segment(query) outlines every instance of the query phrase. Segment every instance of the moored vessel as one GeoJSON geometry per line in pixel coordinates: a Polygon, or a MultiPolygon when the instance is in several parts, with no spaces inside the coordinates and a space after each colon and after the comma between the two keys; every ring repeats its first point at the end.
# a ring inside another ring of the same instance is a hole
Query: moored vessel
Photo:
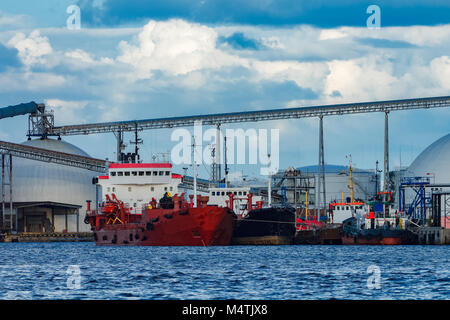
{"type": "Polygon", "coordinates": [[[285,245],[292,244],[295,233],[295,209],[283,206],[279,207],[272,206],[268,207],[264,207],[264,202],[262,196],[258,195],[253,195],[250,188],[239,188],[227,187],[225,188],[219,188],[211,189],[210,193],[213,203],[218,203],[233,208],[237,218],[233,232],[231,244],[236,245],[285,245]],[[253,203],[255,198],[255,204],[253,203]]]}
{"type": "Polygon", "coordinates": [[[391,205],[392,201],[390,192],[378,192],[374,199],[361,207],[362,211],[354,211],[351,217],[346,218],[342,223],[341,234],[342,244],[363,245],[390,245],[411,244],[417,242],[416,235],[407,229],[408,220],[403,213],[393,209],[391,205]]]}
{"type": "Polygon", "coordinates": [[[111,164],[108,176],[99,177],[99,183],[107,191],[119,192],[118,196],[114,193],[106,193],[102,202],[97,209],[91,210],[89,201],[85,222],[91,225],[97,245],[129,245],[152,246],[201,246],[230,245],[235,218],[234,212],[227,207],[208,206],[209,197],[197,196],[195,202],[193,194],[189,196],[190,202],[186,201],[184,193],[171,195],[170,190],[176,192],[181,176],[170,173],[172,165],[167,163],[157,164],[111,164]]]}

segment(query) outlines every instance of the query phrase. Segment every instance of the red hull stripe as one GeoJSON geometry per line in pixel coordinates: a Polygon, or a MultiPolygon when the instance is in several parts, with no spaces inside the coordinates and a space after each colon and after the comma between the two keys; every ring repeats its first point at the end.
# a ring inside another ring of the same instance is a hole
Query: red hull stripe
{"type": "Polygon", "coordinates": [[[172,164],[168,163],[111,163],[108,168],[172,168],[172,164]]]}

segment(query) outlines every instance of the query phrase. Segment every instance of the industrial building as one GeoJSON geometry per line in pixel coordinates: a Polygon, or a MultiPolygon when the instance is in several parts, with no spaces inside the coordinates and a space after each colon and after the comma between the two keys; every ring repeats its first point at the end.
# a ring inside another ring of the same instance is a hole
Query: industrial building
{"type": "MultiPolygon", "coordinates": [[[[81,168],[59,164],[14,157],[12,157],[12,200],[13,214],[10,216],[10,198],[8,185],[9,180],[6,174],[5,200],[6,204],[2,220],[8,224],[8,218],[12,217],[13,225],[17,224],[17,232],[89,232],[91,227],[83,222],[86,210],[85,205],[87,200],[96,201],[96,187],[93,183],[93,177],[98,176],[102,172],[96,172],[81,168]]],[[[84,151],[73,145],[62,140],[46,138],[26,141],[22,145],[29,146],[81,156],[90,157],[84,151]]]]}

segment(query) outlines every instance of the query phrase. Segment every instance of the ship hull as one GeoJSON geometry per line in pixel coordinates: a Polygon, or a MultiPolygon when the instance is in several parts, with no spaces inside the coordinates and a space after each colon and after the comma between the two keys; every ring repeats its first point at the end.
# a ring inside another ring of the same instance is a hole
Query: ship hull
{"type": "Polygon", "coordinates": [[[236,226],[233,233],[232,244],[237,245],[285,245],[292,244],[295,233],[295,212],[287,208],[264,208],[260,209],[255,209],[249,212],[248,215],[236,222],[236,226]]]}
{"type": "Polygon", "coordinates": [[[328,227],[326,226],[316,230],[303,230],[297,231],[296,236],[295,234],[294,244],[340,244],[342,243],[340,230],[339,226],[328,227]]]}
{"type": "Polygon", "coordinates": [[[94,237],[96,244],[101,246],[122,245],[151,246],[225,246],[230,244],[232,235],[235,218],[234,214],[229,208],[210,207],[181,209],[177,211],[160,209],[149,210],[147,220],[143,223],[133,223],[109,225],[105,225],[94,233],[94,237]]]}
{"type": "Polygon", "coordinates": [[[232,240],[231,244],[234,245],[288,245],[292,244],[292,237],[284,236],[279,236],[273,235],[275,236],[266,236],[244,237],[233,237],[232,240]]]}
{"type": "Polygon", "coordinates": [[[362,236],[355,236],[345,235],[341,237],[342,243],[342,244],[347,245],[399,245],[403,244],[402,237],[401,235],[394,237],[390,236],[380,237],[374,238],[362,236]]]}

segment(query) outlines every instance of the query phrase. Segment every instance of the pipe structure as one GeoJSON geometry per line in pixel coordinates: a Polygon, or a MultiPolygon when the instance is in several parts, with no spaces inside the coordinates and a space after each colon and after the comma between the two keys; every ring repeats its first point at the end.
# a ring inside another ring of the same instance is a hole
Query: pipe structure
{"type": "Polygon", "coordinates": [[[0,108],[0,119],[22,115],[31,113],[35,113],[38,109],[38,105],[35,102],[31,101],[33,102],[18,104],[20,105],[15,105],[2,108],[0,108]]]}

